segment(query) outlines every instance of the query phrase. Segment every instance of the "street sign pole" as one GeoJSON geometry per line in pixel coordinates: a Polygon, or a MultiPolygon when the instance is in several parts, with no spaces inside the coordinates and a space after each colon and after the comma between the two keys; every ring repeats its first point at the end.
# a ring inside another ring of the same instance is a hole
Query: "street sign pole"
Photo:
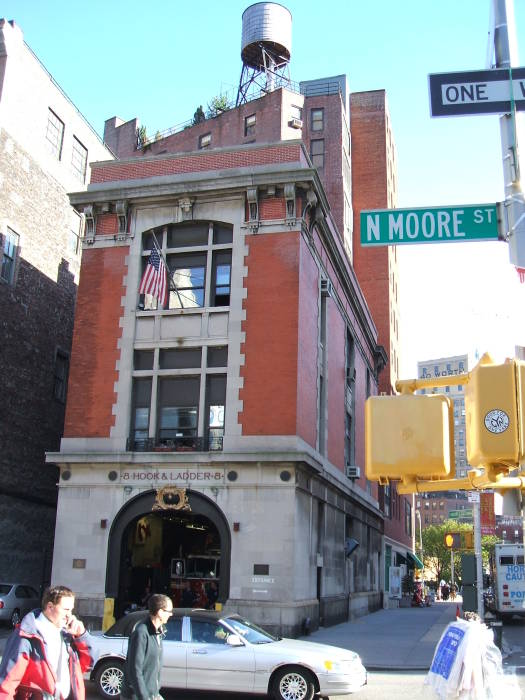
{"type": "MultiPolygon", "coordinates": [[[[521,189],[518,147],[516,133],[515,108],[500,117],[500,130],[505,190],[505,203],[504,210],[506,214],[510,262],[518,268],[521,281],[525,282],[525,201],[521,189]]],[[[512,64],[517,62],[517,55],[511,55],[509,39],[509,18],[513,18],[514,14],[511,5],[511,0],[493,0],[494,14],[494,47],[496,68],[507,68],[512,74],[512,64]]],[[[512,33],[513,47],[517,45],[515,37],[515,27],[512,22],[510,29],[512,33]]]]}

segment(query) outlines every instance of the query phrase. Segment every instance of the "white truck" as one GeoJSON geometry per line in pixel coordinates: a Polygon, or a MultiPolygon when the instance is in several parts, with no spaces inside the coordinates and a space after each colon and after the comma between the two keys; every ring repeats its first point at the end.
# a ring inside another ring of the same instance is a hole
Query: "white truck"
{"type": "Polygon", "coordinates": [[[496,544],[490,562],[493,593],[487,600],[487,607],[498,616],[502,618],[518,615],[525,616],[525,579],[524,548],[523,544],[496,544]]]}

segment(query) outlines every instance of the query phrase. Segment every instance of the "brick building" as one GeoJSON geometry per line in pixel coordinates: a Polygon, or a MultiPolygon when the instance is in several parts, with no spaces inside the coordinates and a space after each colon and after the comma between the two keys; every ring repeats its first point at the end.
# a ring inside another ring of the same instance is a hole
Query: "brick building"
{"type": "MultiPolygon", "coordinates": [[[[146,585],[169,593],[178,605],[189,586],[198,605],[206,605],[208,585],[218,583],[219,601],[282,634],[298,634],[308,618],[313,626],[331,624],[380,607],[390,562],[408,557],[412,547],[411,502],[366,481],[364,474],[364,400],[379,389],[378,381],[388,358],[377,332],[392,346],[397,337],[395,253],[371,265],[366,255],[357,260],[353,235],[353,196],[360,191],[360,177],[368,181],[358,206],[393,200],[394,152],[383,91],[353,96],[362,124],[350,144],[350,97],[345,75],[277,89],[187,128],[147,139],[137,120],[110,119],[105,124],[104,140],[120,160],[94,165],[88,191],[71,193],[71,202],[87,219],[75,327],[65,431],[59,452],[47,455],[61,470],[53,578],[69,582],[79,594],[79,609],[84,618],[100,620],[106,598],[114,602],[116,616],[139,599],[146,585]],[[165,304],[138,289],[154,245],[158,244],[169,271],[170,291],[165,304]],[[387,290],[377,327],[359,281],[360,267],[373,298],[373,267],[387,290]],[[373,151],[379,138],[385,147],[367,164],[367,145],[373,151]],[[387,514],[390,539],[384,547],[382,505],[387,514]],[[353,149],[362,156],[356,163],[354,176],[353,149]]],[[[388,371],[388,386],[395,379],[395,366],[388,371]]]]}
{"type": "Polygon", "coordinates": [[[62,435],[76,291],[80,266],[82,218],[70,205],[67,192],[84,187],[90,176],[89,160],[112,158],[111,154],[25,43],[22,32],[14,23],[0,19],[0,316],[1,320],[0,365],[2,369],[0,439],[0,511],[3,529],[0,545],[0,580],[24,580],[38,586],[50,578],[56,508],[58,469],[45,464],[45,450],[57,449],[62,435]]]}

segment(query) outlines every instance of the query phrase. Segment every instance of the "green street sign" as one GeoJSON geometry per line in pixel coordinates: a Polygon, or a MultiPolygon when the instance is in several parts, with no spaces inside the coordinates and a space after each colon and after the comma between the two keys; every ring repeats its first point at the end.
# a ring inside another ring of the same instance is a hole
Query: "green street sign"
{"type": "Polygon", "coordinates": [[[449,511],[448,518],[451,519],[473,519],[473,509],[463,509],[461,510],[453,510],[449,511]]]}
{"type": "Polygon", "coordinates": [[[360,214],[361,246],[378,246],[414,243],[461,242],[498,239],[498,221],[497,204],[471,205],[408,209],[365,210],[360,214]]]}

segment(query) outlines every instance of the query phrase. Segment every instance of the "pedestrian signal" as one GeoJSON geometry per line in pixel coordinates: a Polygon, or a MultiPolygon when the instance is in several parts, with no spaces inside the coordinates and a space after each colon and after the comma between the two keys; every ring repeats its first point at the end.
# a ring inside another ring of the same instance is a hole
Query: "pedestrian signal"
{"type": "Polygon", "coordinates": [[[365,465],[367,479],[387,483],[391,479],[400,479],[413,480],[417,477],[432,479],[446,478],[450,475],[454,462],[453,428],[454,426],[452,404],[449,398],[441,394],[425,395],[404,394],[396,396],[376,396],[368,398],[365,405],[365,440],[366,446],[365,465]]]}
{"type": "Polygon", "coordinates": [[[444,538],[444,542],[446,547],[450,549],[461,549],[461,533],[457,532],[452,533],[450,532],[446,532],[444,538]]]}
{"type": "Polygon", "coordinates": [[[525,363],[518,360],[509,360],[499,365],[495,364],[489,354],[485,354],[470,373],[465,392],[467,455],[468,463],[474,467],[485,467],[491,465],[505,467],[517,467],[524,457],[525,423],[525,363]]]}
{"type": "Polygon", "coordinates": [[[464,531],[461,533],[463,542],[462,543],[462,548],[468,550],[474,549],[474,535],[473,531],[464,531]]]}

